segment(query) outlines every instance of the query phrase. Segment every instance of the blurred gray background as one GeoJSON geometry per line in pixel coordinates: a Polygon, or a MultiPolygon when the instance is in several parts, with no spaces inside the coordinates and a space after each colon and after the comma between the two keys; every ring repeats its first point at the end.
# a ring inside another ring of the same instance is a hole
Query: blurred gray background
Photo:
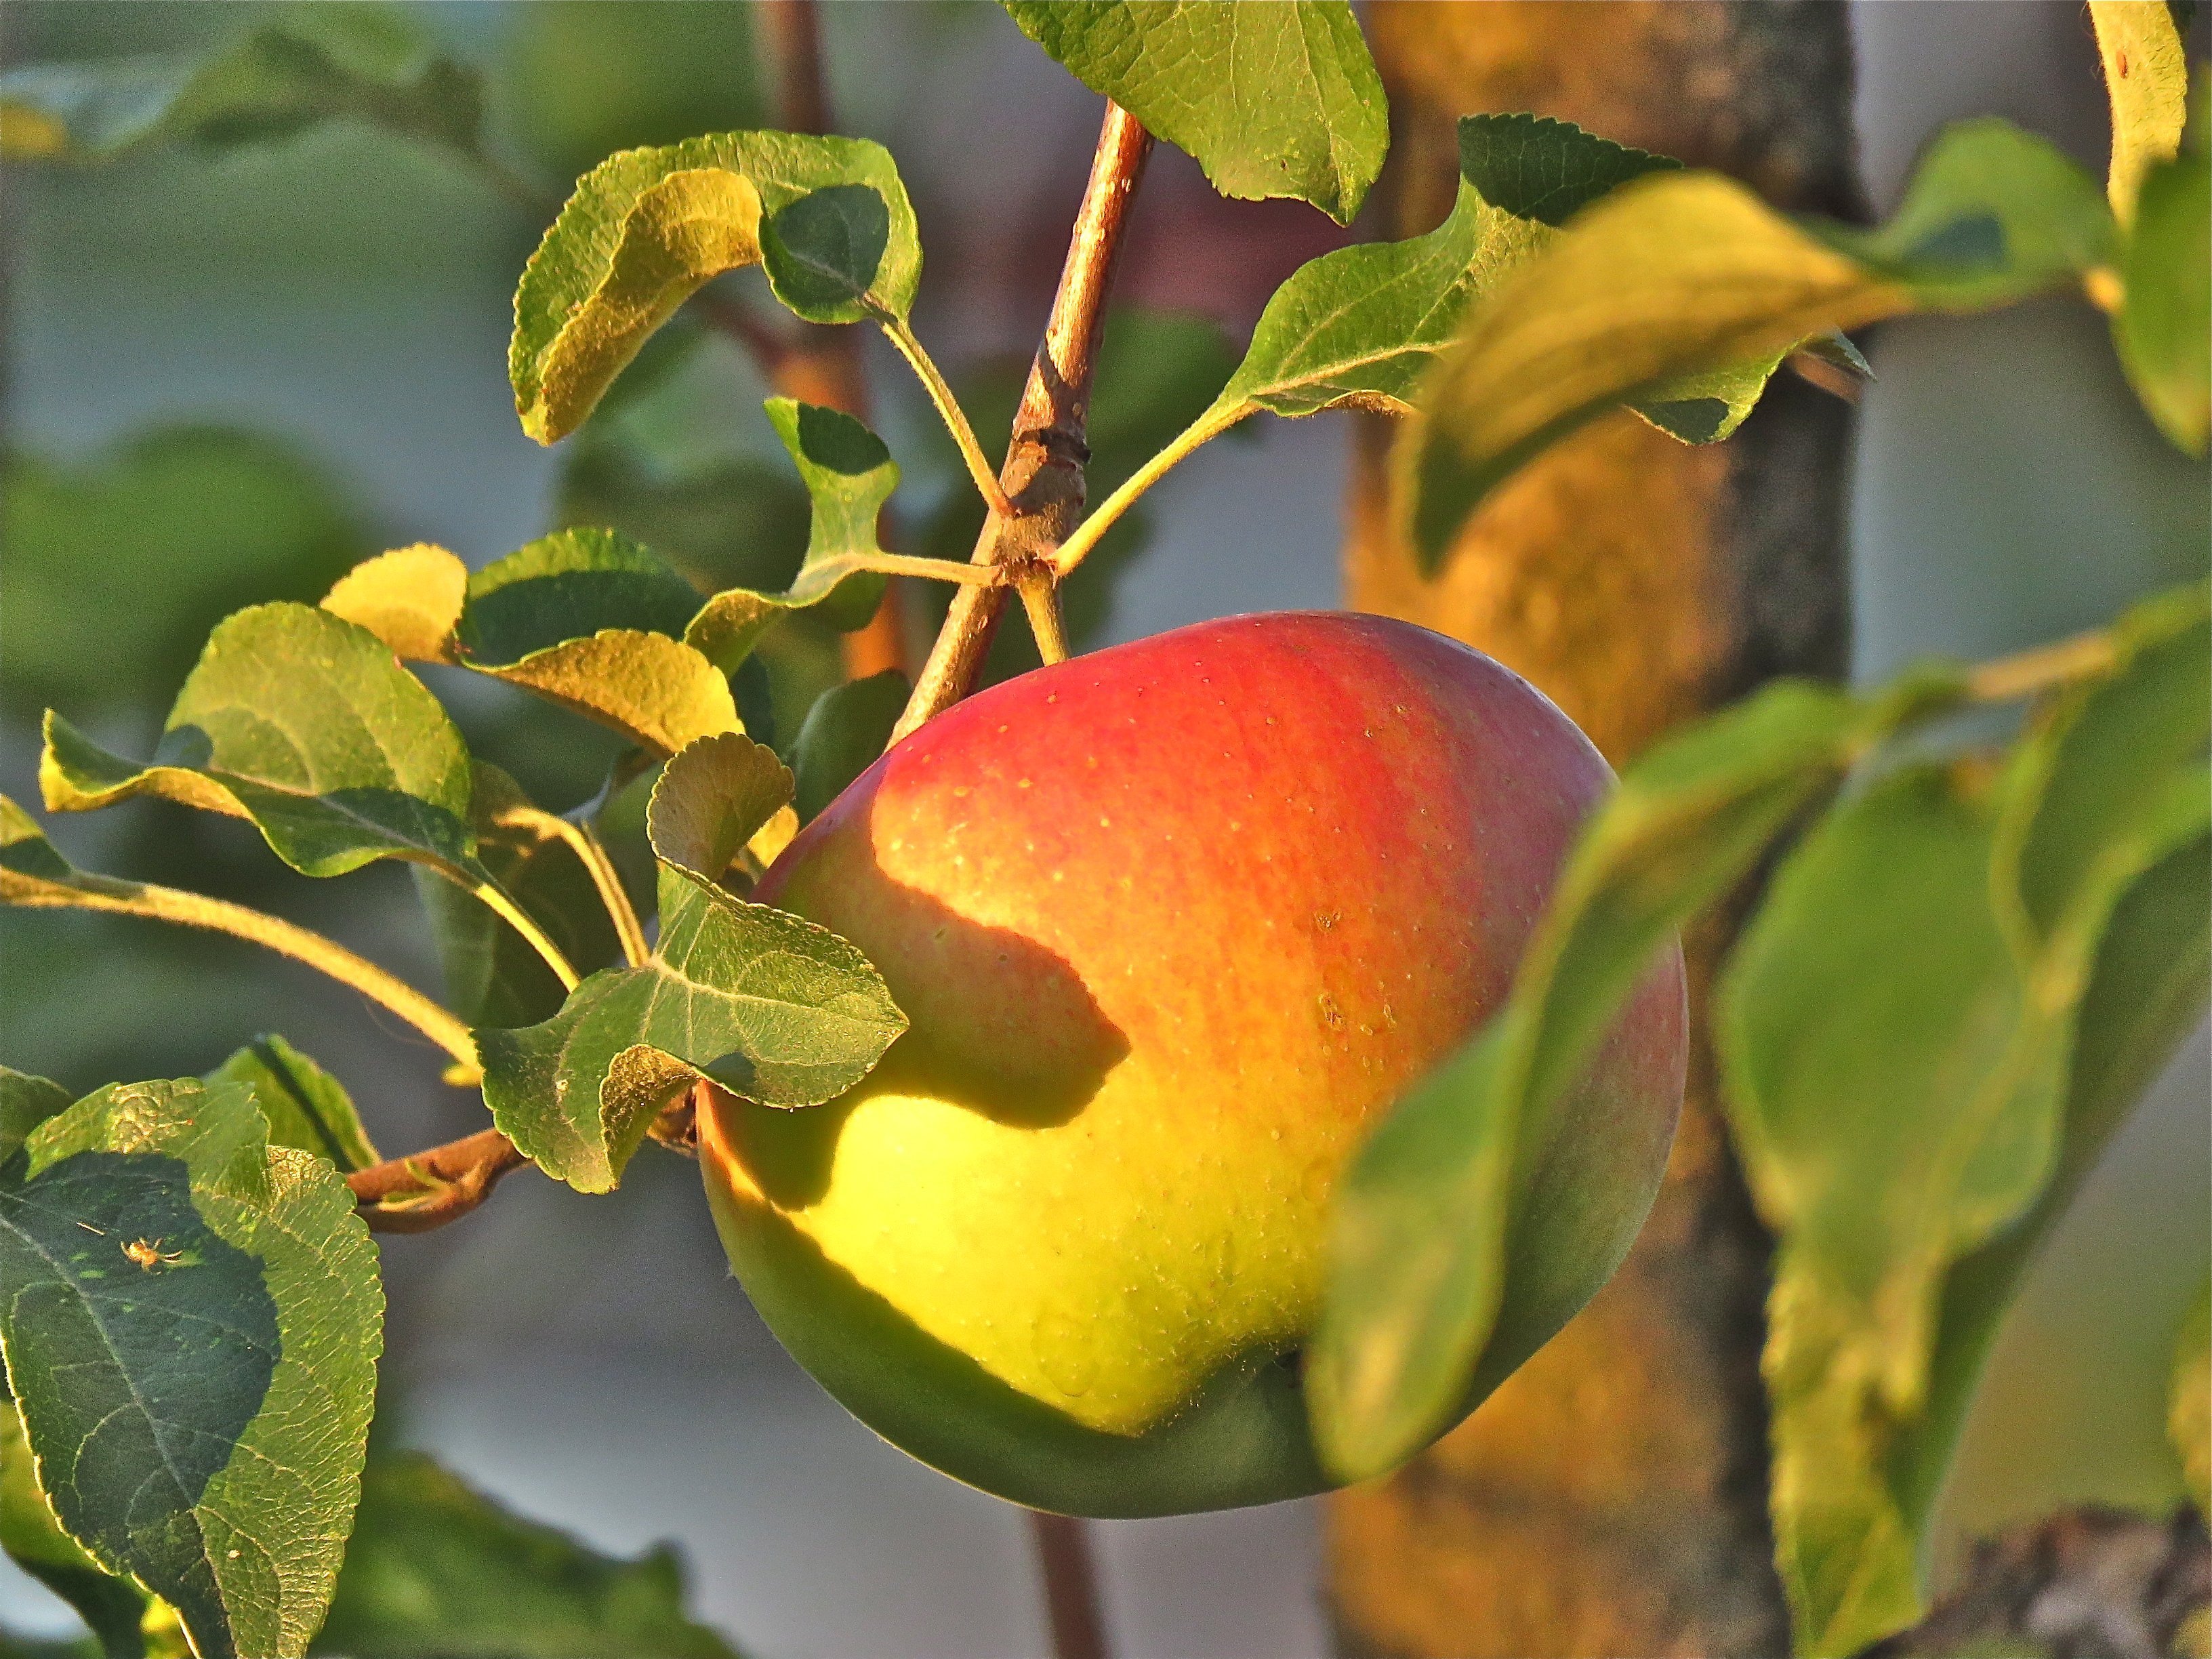
{"type": "MultiPolygon", "coordinates": [[[[1036,1656],[1045,1643],[1035,1576],[1019,1513],[915,1465],[853,1422],[785,1358],[727,1277],[689,1164],[648,1153],[617,1196],[589,1200],[526,1173],[468,1223],[422,1239],[384,1239],[392,1294],[387,1415],[398,1433],[518,1508],[623,1553],[674,1537],[690,1559],[694,1611],[769,1659],[1036,1656]]],[[[538,227],[442,156],[345,128],[215,158],[166,154],[99,171],[7,176],[5,422],[10,450],[73,465],[150,425],[207,420],[282,435],[319,466],[370,544],[433,538],[482,563],[547,527],[559,463],[517,429],[503,369],[513,282],[538,227]]],[[[2127,395],[2096,313],[2055,301],[1984,319],[1899,322],[1872,339],[1853,501],[1860,673],[1875,678],[1921,654],[1988,655],[2100,622],[2137,593],[2206,568],[2206,478],[2162,446],[2127,395]]],[[[2111,1152],[2009,1317],[1946,1506],[1953,1537],[2089,1498],[2158,1507],[2179,1492],[2160,1429],[2167,1342],[2212,1254],[2207,1044],[2201,1033],[2111,1152]]],[[[918,326],[950,361],[1027,351],[1035,337],[1095,130],[1097,105],[987,5],[832,2],[824,20],[839,125],[889,143],[916,196],[929,258],[918,326]]],[[[0,931],[6,1059],[76,1085],[209,1067],[252,1030],[279,1027],[343,1077],[387,1148],[465,1133],[480,1113],[343,994],[224,946],[162,959],[131,922],[0,931]]],[[[1334,603],[1346,433],[1327,416],[1207,449],[1156,492],[1153,539],[1116,586],[1104,637],[1127,639],[1212,614],[1334,603]]],[[[1856,5],[1864,172],[1884,209],[1930,130],[1957,115],[1996,112],[2052,137],[2101,174],[2106,131],[2093,43],[2079,6],[2030,0],[1883,0],[1856,5]]],[[[1127,1659],[1292,1659],[1324,1653],[1316,1506],[1097,1527],[1115,1650],[1127,1659]]],[[[1247,327],[1268,286],[1328,236],[1278,208],[1216,204],[1181,157],[1163,157],[1144,198],[1123,292],[1247,327]]],[[[185,8],[17,0],[7,21],[9,55],[136,50],[236,27],[230,0],[185,8]]],[[[331,928],[421,983],[434,980],[403,877],[381,868],[351,877],[343,899],[307,881],[255,876],[271,903],[331,928]]],[[[438,29],[522,86],[539,37],[586,0],[426,7],[438,29]]],[[[111,867],[150,848],[244,865],[254,854],[228,825],[181,827],[151,808],[138,824],[63,821],[64,850],[111,867]]],[[[921,414],[885,352],[871,359],[884,433],[902,459],[922,453],[921,414]]],[[[757,389],[731,352],[701,404],[758,451],[757,389]]],[[[0,1620],[30,1632],[70,1629],[61,1607],[0,1561],[0,1620]]],[[[18,706],[0,723],[0,789],[34,799],[35,730],[18,706]]],[[[503,130],[541,157],[589,140],[589,88],[550,136],[507,107],[503,130]]],[[[142,595],[125,574],[82,571],[80,596],[128,613],[142,595]]],[[[113,711],[92,728],[127,747],[158,726],[161,706],[113,711]]],[[[944,471],[916,464],[901,504],[920,520],[944,471]]]]}

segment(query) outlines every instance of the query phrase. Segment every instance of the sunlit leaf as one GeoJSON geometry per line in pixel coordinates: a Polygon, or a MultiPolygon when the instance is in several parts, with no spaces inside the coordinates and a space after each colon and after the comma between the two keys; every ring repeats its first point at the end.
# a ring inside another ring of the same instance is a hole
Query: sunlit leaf
{"type": "Polygon", "coordinates": [[[2112,113],[2112,139],[2107,192],[2112,212],[2124,226],[2135,220],[2139,191],[2154,165],[2171,159],[2179,148],[2185,123],[2189,76],[2183,42],[2166,0],[2091,0],[2087,11],[2095,33],[2112,113]]]}
{"type": "Polygon", "coordinates": [[[801,317],[816,323],[850,323],[869,317],[904,320],[919,281],[921,251],[911,207],[888,152],[867,140],[740,131],[617,154],[584,176],[526,268],[517,292],[509,371],[525,431],[548,444],[573,431],[645,342],[705,280],[721,271],[763,261],[773,292],[801,317]]]}
{"type": "Polygon", "coordinates": [[[2113,320],[2114,337],[2123,366],[2147,411],[2175,445],[2191,454],[2203,455],[2212,420],[2212,150],[2207,149],[2205,107],[2212,100],[2212,79],[2200,78],[2195,122],[2178,156],[2149,163],[2142,175],[2132,229],[2120,261],[2122,304],[2113,320]]]}
{"type": "Polygon", "coordinates": [[[0,1162],[15,1153],[32,1130],[72,1103],[69,1091],[52,1080],[0,1066],[0,1162]]]}
{"type": "Polygon", "coordinates": [[[2091,180],[2053,146],[1997,120],[1974,120],[1946,129],[1923,159],[1895,216],[1876,231],[1784,217],[1738,183],[1709,173],[1682,173],[1639,179],[1595,204],[1480,306],[1424,392],[1424,414],[1401,438],[1400,497],[1418,555],[1431,569],[1467,518],[1517,466],[1607,409],[1657,395],[1682,377],[1768,360],[1808,337],[1908,310],[1972,310],[2008,302],[2076,278],[2106,260],[2113,235],[2111,216],[2091,180]]]}
{"type": "Polygon", "coordinates": [[[723,1638],[685,1617],[684,1570],[673,1549],[664,1545],[629,1561],[604,1556],[567,1533],[519,1516],[474,1490],[421,1453],[379,1453],[364,1469],[360,1510],[329,1618],[310,1651],[351,1659],[447,1659],[464,1655],[495,1659],[737,1659],[723,1638]]]}
{"type": "Polygon", "coordinates": [[[648,809],[648,836],[659,858],[702,883],[718,882],[741,853],[793,799],[793,778],[773,751],[738,733],[704,738],[672,758],[654,787],[648,809]]]}
{"type": "Polygon", "coordinates": [[[343,1086],[313,1060],[276,1034],[264,1034],[237,1051],[203,1080],[211,1086],[238,1083],[249,1086],[268,1126],[270,1145],[297,1148],[330,1160],[342,1173],[368,1167],[382,1161],[343,1086]]]}
{"type": "Polygon", "coordinates": [[[611,531],[576,527],[541,538],[468,577],[464,611],[455,628],[461,654],[472,666],[503,666],[556,645],[612,629],[658,632],[678,640],[700,604],[697,591],[649,550],[611,531]]]}
{"type": "Polygon", "coordinates": [[[523,1030],[477,1032],[485,1069],[484,1093],[496,1124],[546,1170],[585,1192],[611,1189],[660,1107],[702,1075],[741,1096],[779,1107],[808,1106],[836,1097],[863,1077],[906,1024],[878,975],[858,950],[825,930],[783,912],[744,902],[664,866],[660,888],[660,937],[653,959],[642,968],[605,970],[587,978],[551,1021],[523,1030]]]}
{"type": "Polygon", "coordinates": [[[643,967],[605,970],[587,977],[550,1020],[522,1030],[478,1030],[486,1100],[499,1127],[547,1171],[586,1192],[611,1188],[660,1107],[702,1076],[763,1104],[800,1108],[832,1098],[866,1075],[906,1024],[878,974],[857,949],[829,931],[778,910],[742,901],[709,879],[777,812],[790,784],[772,755],[739,737],[698,744],[663,772],[648,818],[659,862],[659,941],[643,967]]]}
{"type": "Polygon", "coordinates": [[[371,632],[403,659],[451,663],[454,659],[454,639],[467,595],[469,574],[463,562],[448,550],[431,544],[419,543],[378,555],[354,567],[321,599],[321,608],[371,632]]]}
{"type": "Polygon", "coordinates": [[[130,1575],[175,1607],[200,1655],[290,1656],[303,1653],[331,1595],[355,1501],[372,1401],[383,1310],[374,1248],[343,1180],[324,1158],[270,1145],[250,1090],[184,1081],[109,1086],[40,1125],[0,1170],[0,1259],[11,1292],[0,1309],[0,1344],[44,1491],[63,1525],[106,1569],[130,1575]]]}
{"type": "Polygon", "coordinates": [[[1645,755],[1586,826],[1524,956],[1506,1006],[1460,1052],[1403,1097],[1357,1157],[1334,1201],[1328,1298],[1304,1375],[1317,1445],[1327,1465],[1346,1479],[1366,1478],[1402,1462],[1461,1413],[1500,1303],[1511,1203],[1547,1138],[1551,1114],[1622,1006],[1686,921],[1743,876],[1799,811],[1832,786],[1868,742],[1952,694],[1949,682],[1930,679],[1869,704],[1809,684],[1785,681],[1645,755]]]}
{"type": "Polygon", "coordinates": [[[206,52],[112,58],[21,65],[0,76],[0,157],[99,162],[167,142],[222,147],[285,137],[326,120],[356,118],[400,134],[472,151],[482,121],[484,90],[477,70],[436,50],[432,36],[403,10],[386,4],[316,3],[277,8],[251,28],[206,52]]]}
{"type": "Polygon", "coordinates": [[[702,601],[696,589],[649,550],[605,529],[571,529],[540,539],[472,574],[455,635],[460,662],[590,717],[660,755],[671,754],[702,736],[742,728],[727,679],[708,659],[681,641],[702,601]]]}
{"type": "Polygon", "coordinates": [[[1195,5],[1169,0],[1006,0],[1006,8],[1025,33],[1089,87],[1120,103],[1154,133],[1193,155],[1223,195],[1252,199],[1295,196],[1349,224],[1380,169],[1389,143],[1388,106],[1379,76],[1347,0],[1288,0],[1264,5],[1195,5]]]}
{"type": "Polygon", "coordinates": [[[252,820],[279,858],[304,874],[332,877],[385,856],[412,860],[475,880],[474,843],[466,824],[469,759],[459,733],[434,697],[397,663],[389,647],[367,630],[313,606],[282,603],[241,611],[216,628],[173,708],[152,763],[142,766],[103,750],[50,712],[40,781],[50,811],[92,811],[143,793],[252,820]]]}
{"type": "Polygon", "coordinates": [[[107,1659],[140,1659],[145,1650],[139,1629],[148,1597],[135,1586],[106,1571],[64,1530],[38,1486],[30,1450],[12,1399],[0,1398],[0,1548],[15,1565],[69,1605],[91,1631],[107,1659]]]}
{"type": "Polygon", "coordinates": [[[817,699],[796,737],[790,753],[797,781],[795,804],[800,822],[811,821],[883,754],[893,729],[908,699],[910,686],[904,674],[894,669],[833,688],[817,699]]]}

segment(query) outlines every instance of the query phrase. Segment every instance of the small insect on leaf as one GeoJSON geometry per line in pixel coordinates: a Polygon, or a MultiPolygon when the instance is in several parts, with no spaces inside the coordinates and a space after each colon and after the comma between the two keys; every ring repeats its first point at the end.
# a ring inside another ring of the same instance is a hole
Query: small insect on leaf
{"type": "Polygon", "coordinates": [[[157,1267],[179,1265],[185,1261],[185,1252],[165,1252],[161,1249],[161,1240],[135,1239],[121,1247],[125,1257],[143,1270],[150,1273],[157,1267]]]}

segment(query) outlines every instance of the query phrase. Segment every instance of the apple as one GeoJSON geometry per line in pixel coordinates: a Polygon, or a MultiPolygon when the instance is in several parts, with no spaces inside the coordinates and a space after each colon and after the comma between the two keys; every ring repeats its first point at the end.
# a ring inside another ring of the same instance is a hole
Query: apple
{"type": "MultiPolygon", "coordinates": [[[[969,698],[895,746],[791,842],[755,895],[853,939],[880,969],[912,1025],[866,1081],[830,1105],[785,1112],[725,1097],[700,1124],[706,1184],[732,1267],[770,1328],[825,1388],[884,1437],[955,1478],[1032,1507],[1093,1516],[1145,1516],[1268,1501],[1322,1489],[1298,1389],[1297,1352],[1319,1311],[1331,1190],[1363,1137],[1403,1090],[1456,1048],[1498,1006],[1579,823],[1611,782],[1595,749],[1541,693],[1488,658],[1422,629],[1373,617],[1311,612],[1213,621],[1048,666],[969,698]]],[[[1656,1190],[1682,1096],[1686,1020],[1680,951],[1668,951],[1608,1036],[1556,1127],[1516,1216],[1504,1306],[1468,1408],[1548,1338],[1619,1265],[1656,1190]]]]}

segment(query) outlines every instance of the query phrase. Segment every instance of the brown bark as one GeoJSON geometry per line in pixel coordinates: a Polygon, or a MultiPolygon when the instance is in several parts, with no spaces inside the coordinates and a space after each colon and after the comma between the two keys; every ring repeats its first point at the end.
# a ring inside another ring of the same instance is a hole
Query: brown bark
{"type": "MultiPolygon", "coordinates": [[[[1712,1106],[1711,1060],[1699,1042],[1681,1129],[1658,1205],[1627,1265],[1592,1304],[1454,1434],[1397,1475],[1333,1500],[1330,1588],[1345,1650],[1370,1656],[1780,1655],[1790,1644],[1765,1507],[1765,1416],[1758,1370],[1768,1254],[1712,1106]]],[[[1410,618],[1474,643],[1532,678],[1619,764],[1672,726],[1779,672],[1840,674],[1846,662],[1843,498],[1849,410],[1785,376],[1742,432],[1727,446],[1689,449],[1623,414],[1599,422],[1524,472],[1471,524],[1437,580],[1421,579],[1383,513],[1389,422],[1366,416],[1358,441],[1346,562],[1352,606],[1410,618]]],[[[1388,235],[1428,228],[1449,204],[1459,113],[1526,109],[1572,119],[1603,136],[1740,175],[1786,206],[1854,214],[1849,39],[1840,6],[1674,1],[1605,4],[1376,3],[1370,30],[1393,101],[1394,155],[1382,190],[1388,235]]],[[[1727,930],[1716,922],[1688,941],[1697,1004],[1727,930]]]]}

